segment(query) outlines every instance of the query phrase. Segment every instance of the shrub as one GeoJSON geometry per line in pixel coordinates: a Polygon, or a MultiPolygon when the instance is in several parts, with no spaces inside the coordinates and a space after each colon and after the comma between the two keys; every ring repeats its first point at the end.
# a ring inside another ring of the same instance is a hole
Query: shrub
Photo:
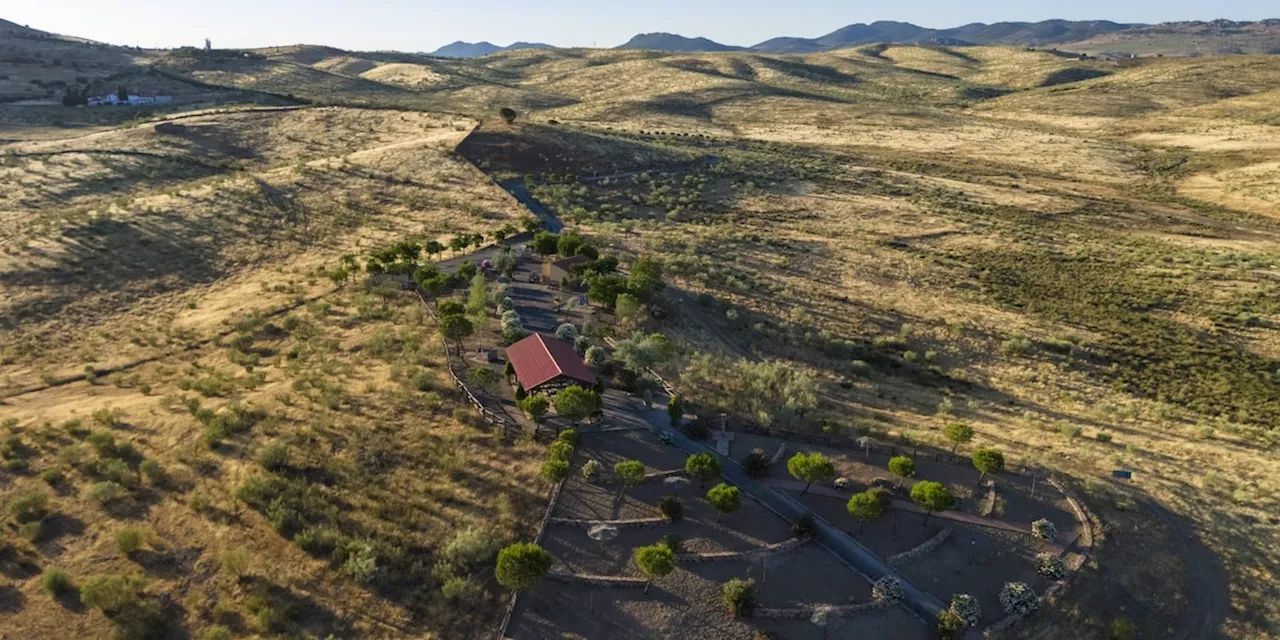
{"type": "Polygon", "coordinates": [[[1095,437],[1098,442],[1108,443],[1112,442],[1113,438],[1111,434],[1106,432],[1098,432],[1095,437]]]}
{"type": "Polygon", "coordinates": [[[872,595],[875,600],[884,602],[893,603],[902,599],[903,595],[902,587],[900,581],[895,577],[887,575],[876,580],[873,586],[872,595]]]}
{"type": "Polygon", "coordinates": [[[71,577],[69,573],[60,569],[52,569],[45,572],[42,577],[42,587],[45,592],[54,597],[70,592],[74,590],[74,585],[71,577]]]}
{"type": "Polygon", "coordinates": [[[487,531],[474,527],[469,526],[455,532],[451,538],[441,547],[437,554],[438,561],[452,568],[467,570],[491,560],[499,547],[498,541],[487,531]]]}
{"type": "Polygon", "coordinates": [[[469,577],[452,576],[445,580],[441,587],[441,593],[446,599],[466,603],[476,603],[483,594],[483,587],[474,580],[469,577]]]}
{"type": "Polygon", "coordinates": [[[126,556],[130,556],[140,550],[144,544],[146,539],[146,533],[140,529],[130,528],[126,528],[116,533],[115,538],[117,546],[120,552],[126,556]]]}
{"type": "Polygon", "coordinates": [[[1005,614],[1010,615],[1027,613],[1035,609],[1037,605],[1037,596],[1027,584],[1019,582],[1007,582],[999,593],[999,601],[1005,614]]]}
{"type": "Polygon", "coordinates": [[[133,471],[125,461],[117,458],[114,458],[102,461],[97,465],[99,473],[106,479],[117,483],[127,488],[132,489],[140,486],[140,479],[138,473],[133,471]]]}
{"type": "Polygon", "coordinates": [[[499,583],[510,589],[522,591],[532,588],[546,573],[550,569],[552,562],[550,555],[537,544],[518,542],[507,546],[498,553],[495,575],[499,583]]]}
{"type": "Polygon", "coordinates": [[[278,471],[289,466],[289,458],[293,457],[293,452],[289,449],[289,445],[281,442],[271,442],[262,447],[257,454],[257,463],[269,471],[278,471]]]}
{"type": "Polygon", "coordinates": [[[339,570],[341,574],[361,584],[371,584],[378,573],[378,557],[370,543],[356,542],[347,552],[347,557],[339,570]]]}
{"type": "Polygon", "coordinates": [[[553,484],[561,482],[567,475],[569,471],[569,465],[568,461],[552,459],[544,462],[541,468],[541,474],[544,479],[553,484]]]}
{"type": "Polygon", "coordinates": [[[955,594],[951,601],[949,610],[962,620],[966,624],[972,627],[976,627],[980,618],[981,612],[979,602],[976,597],[968,594],[955,594]]]}
{"type": "Polygon", "coordinates": [[[219,625],[213,625],[203,630],[199,636],[199,640],[233,640],[234,636],[232,630],[225,626],[219,625]]]}
{"type": "Polygon", "coordinates": [[[682,425],[687,436],[695,440],[705,440],[710,434],[710,429],[705,421],[698,419],[682,425]]]}
{"type": "Polygon", "coordinates": [[[549,459],[556,461],[562,461],[568,463],[572,456],[574,449],[573,445],[568,442],[556,440],[549,448],[549,459]]]}
{"type": "Polygon", "coordinates": [[[108,614],[116,613],[138,602],[146,585],[146,579],[140,575],[108,575],[92,575],[84,579],[80,587],[81,600],[84,605],[99,609],[108,614]]]}
{"type": "Polygon", "coordinates": [[[165,485],[167,481],[167,474],[163,467],[156,461],[152,459],[148,459],[141,462],[138,469],[152,487],[160,487],[165,485]]]}
{"type": "Polygon", "coordinates": [[[749,615],[756,603],[756,593],[753,579],[732,579],[724,584],[722,591],[722,601],[733,617],[740,617],[749,615]]]}
{"type": "Polygon", "coordinates": [[[941,640],[952,640],[958,636],[965,626],[965,621],[952,611],[948,609],[942,609],[938,614],[936,628],[937,637],[941,640]]]}
{"type": "Polygon", "coordinates": [[[742,460],[742,466],[745,472],[751,477],[757,478],[762,477],[768,474],[769,464],[769,459],[764,450],[760,448],[755,448],[742,460]]]}
{"type": "Polygon", "coordinates": [[[664,496],[659,501],[658,508],[664,517],[673,522],[679,521],[683,515],[683,506],[680,500],[672,496],[664,496]]]}
{"type": "Polygon", "coordinates": [[[569,428],[559,433],[556,439],[559,442],[567,443],[572,446],[576,446],[579,439],[579,432],[575,429],[569,428]]]}
{"type": "Polygon", "coordinates": [[[800,538],[808,538],[816,535],[818,529],[816,521],[812,515],[806,513],[797,518],[792,525],[792,532],[795,537],[800,538]]]}
{"type": "Polygon", "coordinates": [[[1036,570],[1039,575],[1052,580],[1062,580],[1065,576],[1065,566],[1063,560],[1057,555],[1050,553],[1041,553],[1036,556],[1036,570]]]}
{"type": "Polygon", "coordinates": [[[126,493],[125,489],[120,484],[110,481],[104,481],[93,484],[89,487],[87,493],[88,497],[95,502],[101,505],[106,505],[122,498],[126,493]]]}
{"type": "Polygon", "coordinates": [[[598,476],[602,467],[601,463],[594,459],[590,459],[584,464],[581,471],[584,479],[590,481],[598,476]]]}
{"type": "Polygon", "coordinates": [[[10,513],[19,524],[29,523],[39,521],[47,515],[48,503],[48,497],[45,493],[33,492],[23,495],[12,501],[9,506],[10,513]]]}
{"type": "Polygon", "coordinates": [[[1056,526],[1050,521],[1046,519],[1040,519],[1031,523],[1031,531],[1036,537],[1049,543],[1057,537],[1057,531],[1056,526]]]}
{"type": "Polygon", "coordinates": [[[1126,618],[1118,618],[1113,621],[1111,627],[1111,636],[1112,640],[1132,640],[1136,637],[1137,633],[1136,625],[1130,620],[1126,618]]]}
{"type": "Polygon", "coordinates": [[[229,550],[223,553],[220,560],[222,569],[230,575],[238,579],[245,575],[250,568],[253,558],[252,552],[246,548],[242,547],[238,547],[229,550]]]}

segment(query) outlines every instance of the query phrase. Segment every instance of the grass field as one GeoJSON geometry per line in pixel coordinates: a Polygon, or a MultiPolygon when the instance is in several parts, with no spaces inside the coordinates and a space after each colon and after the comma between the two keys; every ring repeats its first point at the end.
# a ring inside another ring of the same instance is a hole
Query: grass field
{"type": "Polygon", "coordinates": [[[578,50],[520,50],[468,61],[308,47],[262,48],[249,57],[133,51],[36,37],[2,40],[28,59],[0,89],[8,96],[48,94],[18,85],[61,79],[72,62],[85,74],[137,73],[191,97],[183,113],[0,106],[0,402],[3,502],[45,494],[44,518],[6,512],[0,559],[0,629],[34,638],[107,635],[111,623],[95,608],[41,591],[44,572],[63,568],[82,589],[90,575],[145,574],[139,617],[154,608],[193,637],[218,624],[237,636],[474,637],[502,617],[490,561],[442,561],[446,547],[479,549],[526,536],[545,506],[537,446],[494,439],[449,391],[431,324],[408,295],[359,279],[339,285],[325,276],[346,253],[360,257],[403,238],[447,240],[453,233],[491,231],[526,214],[489,179],[528,178],[535,196],[604,249],[662,258],[669,286],[644,329],[665,332],[681,352],[665,369],[696,408],[767,426],[946,446],[939,429],[959,419],[977,428],[976,446],[1001,446],[1015,466],[1042,466],[1068,477],[1103,523],[1099,548],[1068,594],[1010,634],[1017,638],[1107,637],[1120,618],[1137,623],[1139,638],[1189,632],[1206,620],[1234,639],[1280,635],[1278,473],[1280,346],[1277,139],[1280,57],[1260,55],[1103,61],[1014,48],[873,46],[801,56],[578,50]],[[1119,467],[1136,473],[1132,486],[1105,481],[1119,467]],[[520,112],[513,125],[495,117],[502,106],[520,112]]]}

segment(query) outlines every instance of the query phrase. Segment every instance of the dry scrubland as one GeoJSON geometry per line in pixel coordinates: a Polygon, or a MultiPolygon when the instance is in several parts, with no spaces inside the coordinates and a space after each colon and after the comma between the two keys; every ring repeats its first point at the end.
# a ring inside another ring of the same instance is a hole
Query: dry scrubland
{"type": "Polygon", "coordinates": [[[527,535],[543,501],[535,446],[497,442],[473,426],[441,385],[439,353],[411,298],[353,282],[338,290],[315,270],[399,239],[492,229],[519,215],[509,198],[453,153],[475,121],[507,105],[522,113],[515,127],[489,120],[458,150],[495,177],[552,177],[534,193],[596,242],[667,262],[666,318],[648,321],[683,347],[670,372],[695,405],[770,426],[942,444],[940,427],[962,419],[979,431],[973,446],[1001,446],[1016,466],[1040,465],[1067,475],[1102,521],[1101,545],[1068,596],[1011,634],[1017,638],[1108,637],[1117,618],[1134,620],[1143,638],[1191,632],[1220,615],[1230,637],[1261,638],[1280,634],[1276,428],[1280,428],[1275,149],[1280,58],[1265,56],[1103,62],[1023,49],[875,46],[804,56],[593,51],[518,51],[466,62],[299,46],[258,51],[262,58],[151,57],[163,72],[232,95],[293,97],[343,106],[204,114],[86,132],[75,109],[61,128],[47,112],[0,107],[9,143],[0,148],[0,289],[6,505],[34,491],[49,496],[41,530],[5,516],[1,630],[36,629],[35,637],[106,634],[103,615],[41,592],[41,572],[64,567],[78,583],[93,574],[146,574],[148,599],[192,634],[218,623],[245,635],[293,630],[304,636],[467,635],[499,618],[498,591],[483,560],[434,566],[447,542],[469,524],[484,532],[470,548],[527,535]],[[565,176],[630,169],[655,170],[590,184],[559,184],[565,176]],[[127,557],[117,550],[116,534],[132,527],[151,542],[127,557]],[[720,163],[679,174],[656,170],[707,155],[720,163]],[[100,482],[119,482],[128,497],[97,504],[100,482]],[[1134,488],[1102,480],[1115,467],[1135,469],[1134,488]],[[1206,561],[1186,539],[1190,531],[1217,556],[1206,561]],[[285,538],[312,529],[330,533],[291,544],[285,538]],[[154,459],[165,478],[141,469],[154,459]],[[226,556],[243,547],[249,563],[226,556]]]}

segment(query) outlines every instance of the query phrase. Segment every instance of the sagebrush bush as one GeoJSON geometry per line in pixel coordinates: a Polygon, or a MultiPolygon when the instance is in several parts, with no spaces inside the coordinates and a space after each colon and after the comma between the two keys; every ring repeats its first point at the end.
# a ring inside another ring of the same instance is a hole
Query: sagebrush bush
{"type": "Polygon", "coordinates": [[[43,590],[52,596],[57,596],[74,590],[74,583],[69,573],[60,569],[50,569],[43,574],[41,582],[43,590]]]}
{"type": "Polygon", "coordinates": [[[36,522],[44,518],[48,512],[48,495],[38,492],[29,492],[15,499],[9,504],[9,511],[16,521],[21,524],[36,522]]]}
{"type": "Polygon", "coordinates": [[[741,617],[749,615],[756,603],[756,595],[754,579],[732,579],[724,584],[722,591],[722,601],[733,617],[741,617]]]}

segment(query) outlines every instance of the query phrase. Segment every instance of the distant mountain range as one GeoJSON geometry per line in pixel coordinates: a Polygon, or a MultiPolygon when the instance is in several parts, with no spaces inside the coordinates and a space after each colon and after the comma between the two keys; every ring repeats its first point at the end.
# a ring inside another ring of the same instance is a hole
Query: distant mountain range
{"type": "Polygon", "coordinates": [[[703,37],[690,38],[670,33],[657,32],[651,33],[638,34],[616,49],[637,49],[675,51],[697,51],[701,52],[734,51],[743,50],[743,48],[718,43],[703,37]]]}
{"type": "Polygon", "coordinates": [[[437,57],[466,58],[477,57],[494,53],[522,49],[542,49],[555,48],[551,45],[541,43],[517,42],[505,47],[500,47],[486,41],[472,43],[457,41],[426,54],[437,57]]]}
{"type": "MultiPolygon", "coordinates": [[[[1088,41],[1092,44],[1119,42],[1131,43],[1144,39],[1167,39],[1168,35],[1222,37],[1237,34],[1280,38],[1280,20],[1271,19],[1254,22],[1215,21],[1165,23],[1154,25],[1112,22],[1103,20],[1073,21],[1056,19],[1036,22],[973,23],[946,29],[933,29],[899,21],[882,21],[852,24],[816,38],[778,37],[747,47],[722,44],[706,38],[659,32],[638,34],[617,48],[688,52],[748,51],[770,53],[810,53],[874,43],[926,44],[952,46],[978,45],[1051,46],[1088,41]]],[[[507,47],[499,47],[487,42],[474,43],[456,42],[429,54],[446,57],[474,57],[502,51],[529,48],[553,48],[547,44],[518,42],[507,47]]]]}

